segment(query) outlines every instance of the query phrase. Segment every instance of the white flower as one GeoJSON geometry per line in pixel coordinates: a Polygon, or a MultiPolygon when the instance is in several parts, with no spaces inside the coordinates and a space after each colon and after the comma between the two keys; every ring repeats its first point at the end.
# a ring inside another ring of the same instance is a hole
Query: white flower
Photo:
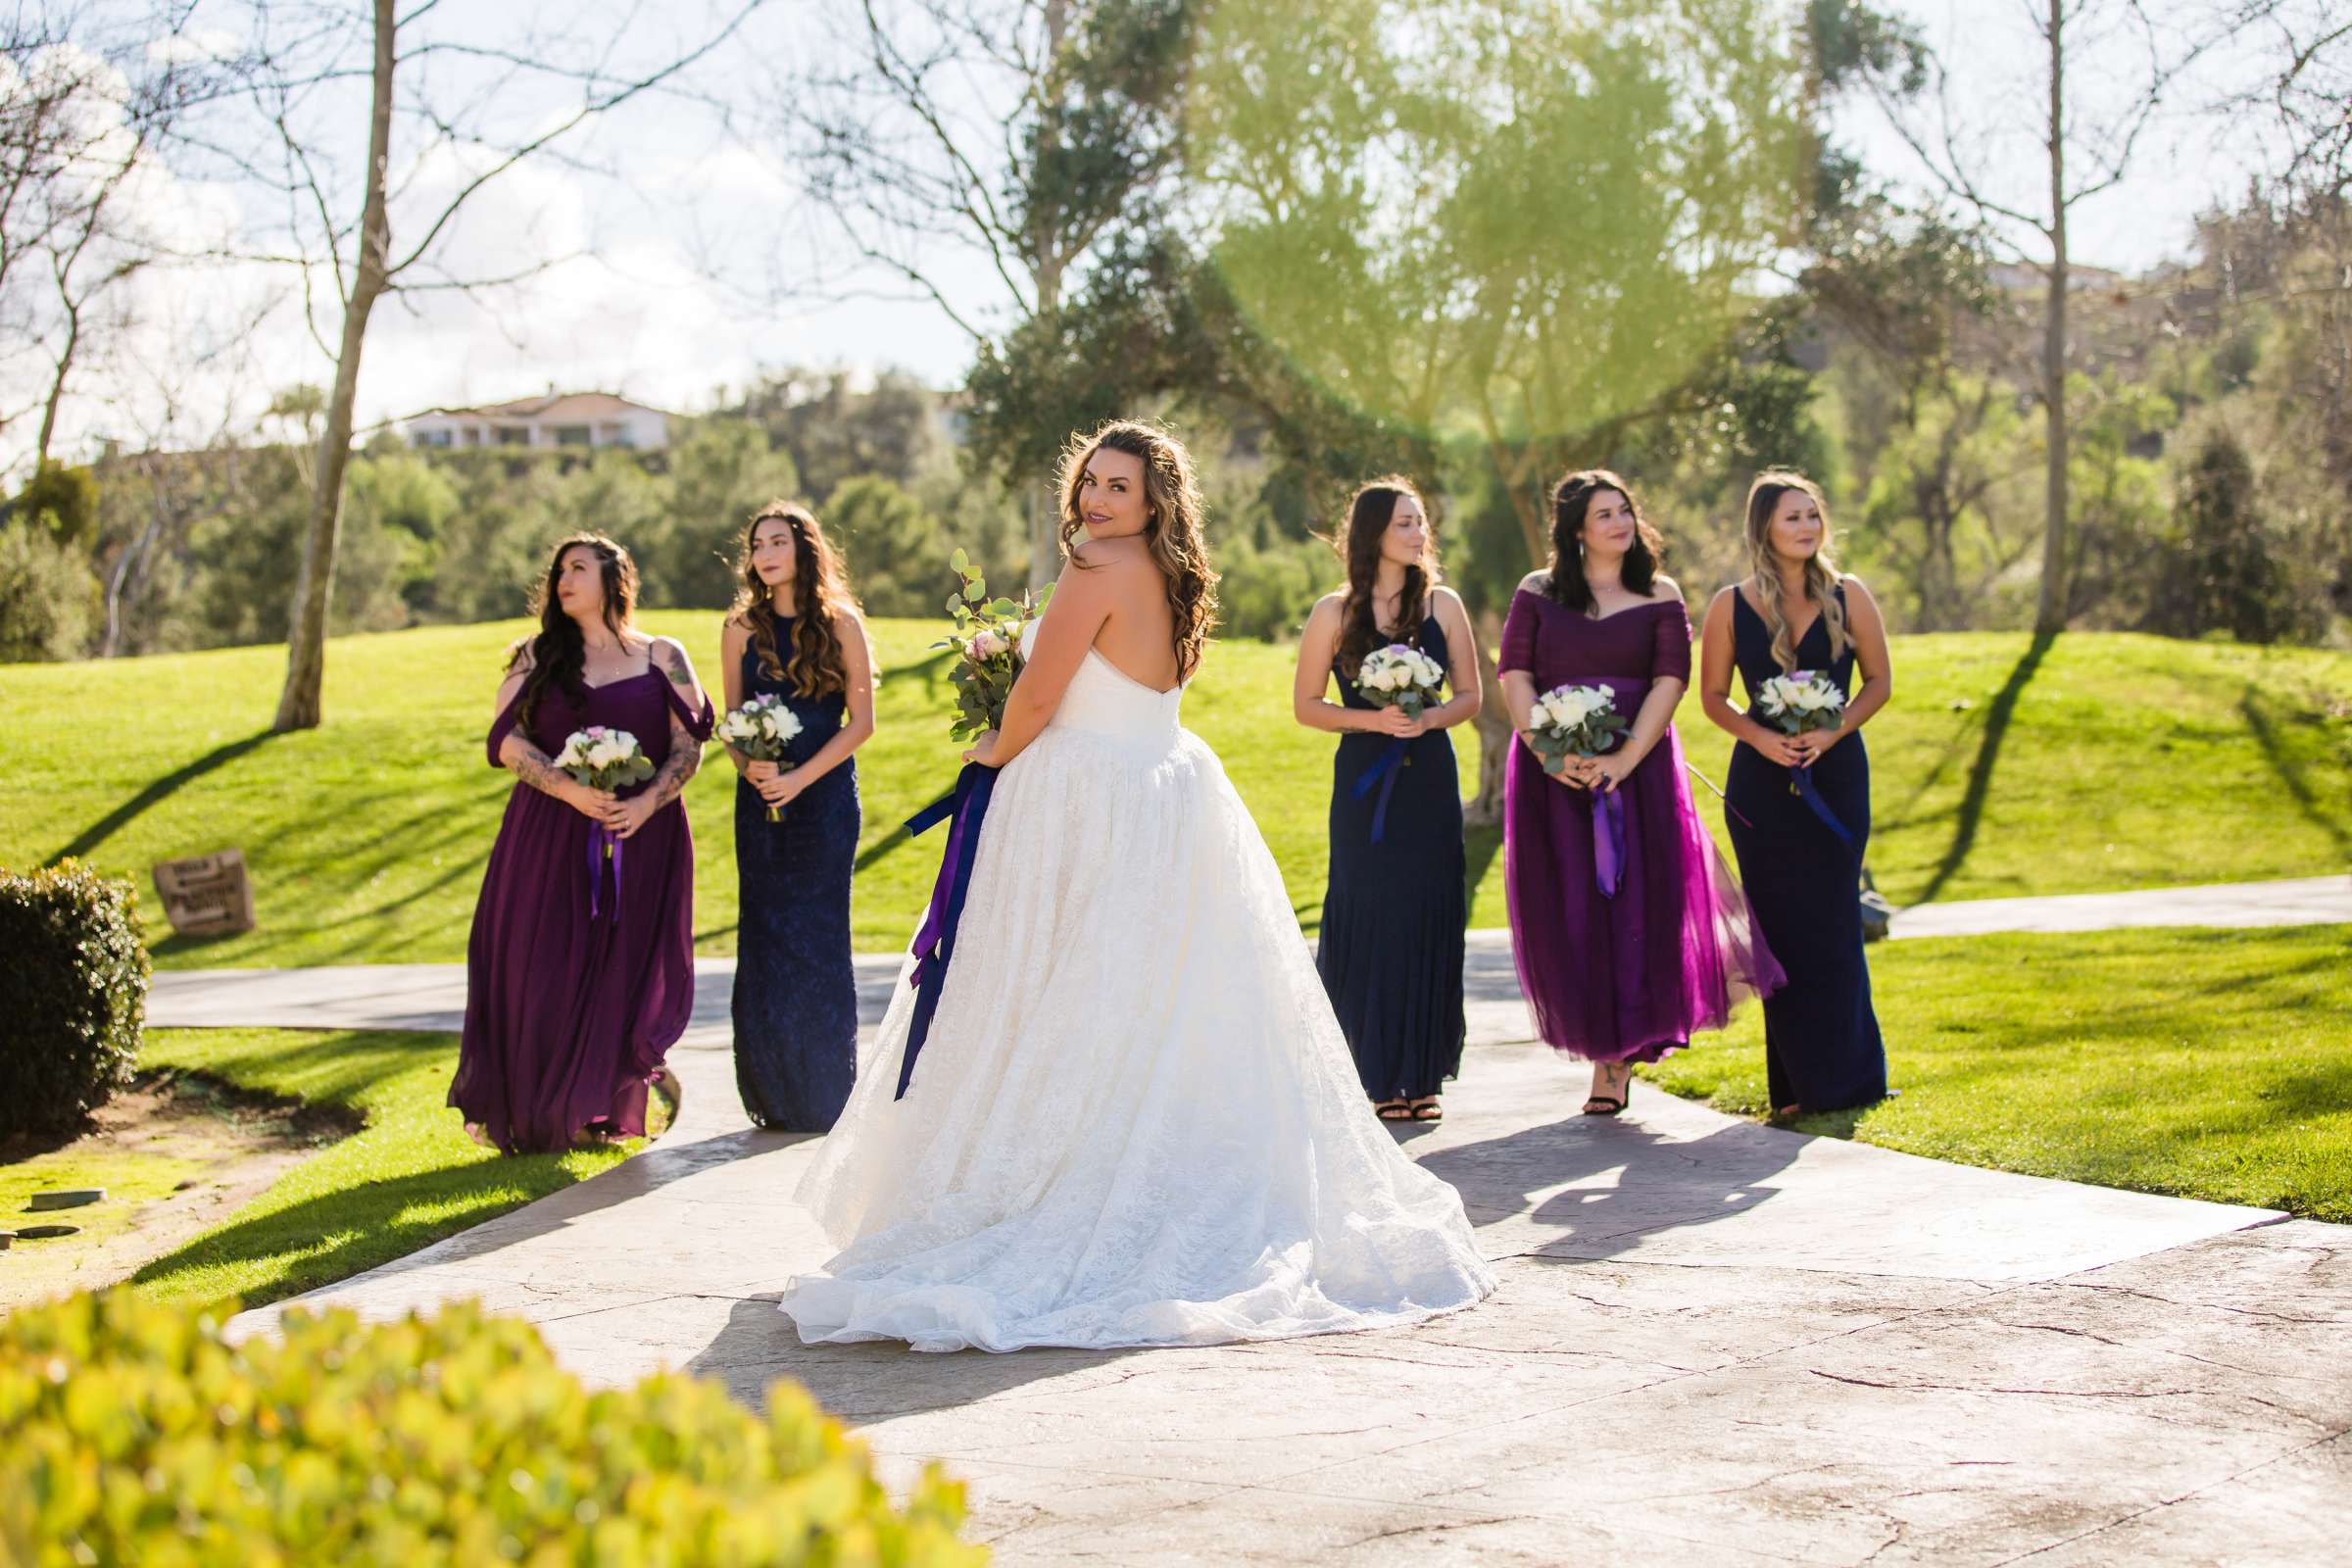
{"type": "Polygon", "coordinates": [[[970,658],[976,662],[998,657],[1008,651],[1009,645],[1002,633],[993,628],[981,632],[971,640],[967,650],[970,658]]]}

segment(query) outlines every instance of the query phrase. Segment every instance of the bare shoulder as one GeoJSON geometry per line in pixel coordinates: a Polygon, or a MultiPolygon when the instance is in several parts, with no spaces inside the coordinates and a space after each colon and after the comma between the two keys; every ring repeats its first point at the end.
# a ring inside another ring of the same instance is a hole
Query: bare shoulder
{"type": "Polygon", "coordinates": [[[535,665],[535,638],[527,635],[517,639],[510,646],[506,667],[508,674],[525,673],[535,665]]]}
{"type": "Polygon", "coordinates": [[[1439,585],[1431,590],[1431,602],[1436,607],[1467,614],[1466,605],[1457,592],[1448,586],[1439,585]]]}
{"type": "Polygon", "coordinates": [[[690,664],[690,659],[682,642],[675,638],[659,634],[649,640],[649,656],[671,665],[690,664]]]}
{"type": "Polygon", "coordinates": [[[1527,573],[1518,584],[1518,590],[1541,596],[1544,591],[1548,581],[1549,573],[1544,568],[1527,573]]]}
{"type": "Polygon", "coordinates": [[[1671,599],[1677,602],[1687,602],[1684,592],[1678,583],[1672,578],[1663,574],[1654,576],[1650,602],[1661,603],[1671,599]]]}

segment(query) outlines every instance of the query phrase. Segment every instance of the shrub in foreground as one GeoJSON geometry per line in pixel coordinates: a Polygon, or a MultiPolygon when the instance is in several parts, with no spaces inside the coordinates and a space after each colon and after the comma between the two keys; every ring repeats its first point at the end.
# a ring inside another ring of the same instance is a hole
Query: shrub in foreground
{"type": "Polygon", "coordinates": [[[122,1289],[16,1312],[0,1328],[0,1563],[375,1568],[512,1562],[529,1565],[966,1565],[985,1561],[984,1549],[958,1541],[962,1489],[932,1471],[899,1509],[872,1475],[867,1455],[794,1384],[775,1384],[764,1422],[712,1384],[665,1372],[625,1390],[590,1391],[557,1365],[532,1327],[460,1303],[434,1315],[367,1326],[349,1311],[286,1314],[281,1338],[223,1339],[227,1309],[158,1305],[122,1289]]]}
{"type": "Polygon", "coordinates": [[[0,1132],[69,1132],[129,1079],[140,1042],[150,969],[136,914],[136,893],[127,883],[101,877],[72,859],[57,866],[20,874],[0,868],[0,1132]]]}

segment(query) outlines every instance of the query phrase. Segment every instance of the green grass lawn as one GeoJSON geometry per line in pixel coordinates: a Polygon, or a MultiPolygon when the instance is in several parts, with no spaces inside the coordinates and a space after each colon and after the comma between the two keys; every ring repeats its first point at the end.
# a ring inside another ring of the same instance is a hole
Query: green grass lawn
{"type": "MultiPolygon", "coordinates": [[[[0,666],[0,719],[16,748],[0,782],[0,864],[43,863],[69,853],[145,885],[154,860],[238,846],[255,870],[260,930],[197,944],[166,938],[151,894],[147,913],[162,967],[459,960],[486,855],[512,780],[484,764],[480,748],[503,649],[521,622],[336,639],[329,650],[324,728],[287,737],[266,733],[283,669],[282,649],[256,648],[104,663],[0,666]]],[[[1873,868],[1896,902],[2135,888],[2313,874],[2352,867],[2352,655],[2101,634],[2069,636],[2038,650],[2022,634],[1954,634],[1897,639],[1895,702],[1868,731],[1876,771],[1873,868]]],[[[1302,920],[1314,923],[1323,881],[1332,740],[1289,718],[1290,649],[1231,641],[1217,644],[1185,707],[1186,722],[1217,750],[1271,844],[1302,920]]],[[[885,671],[879,733],[860,756],[866,817],[855,908],[858,945],[875,951],[905,944],[937,864],[937,836],[907,843],[896,825],[952,779],[956,763],[944,732],[948,691],[925,621],[882,621],[875,627],[885,671]]],[[[698,844],[698,943],[706,954],[733,952],[732,772],[714,759],[688,792],[698,844]]],[[[1473,923],[1503,924],[1500,863],[1492,830],[1472,835],[1473,923]]],[[[718,617],[704,612],[649,615],[651,628],[682,637],[712,677],[718,617]]],[[[1682,723],[1694,761],[1719,783],[1730,745],[1686,704],[1682,723]]],[[[1457,730],[1465,789],[1475,776],[1477,741],[1457,730]]]]}
{"type": "Polygon", "coordinates": [[[367,1119],[363,1129],[302,1161],[225,1223],[141,1269],[133,1278],[150,1295],[210,1300],[234,1295],[253,1306],[335,1281],[395,1258],[607,1168],[624,1157],[624,1147],[582,1148],[564,1153],[503,1157],[471,1144],[444,1098],[458,1053],[455,1036],[415,1033],[222,1029],[151,1031],[142,1052],[142,1065],[202,1072],[251,1090],[352,1108],[367,1119]]]}
{"type": "MultiPolygon", "coordinates": [[[[1841,1135],[1918,1154],[2037,1175],[2279,1209],[2340,1223],[2352,1218],[2352,925],[2253,930],[2175,929],[1902,941],[1871,948],[1874,989],[1898,1097],[1862,1111],[1801,1118],[1798,1129],[1841,1135]]],[[[1643,1071],[1649,1080],[1735,1113],[1767,1111],[1760,1013],[1749,1007],[1725,1034],[1643,1071]]]]}

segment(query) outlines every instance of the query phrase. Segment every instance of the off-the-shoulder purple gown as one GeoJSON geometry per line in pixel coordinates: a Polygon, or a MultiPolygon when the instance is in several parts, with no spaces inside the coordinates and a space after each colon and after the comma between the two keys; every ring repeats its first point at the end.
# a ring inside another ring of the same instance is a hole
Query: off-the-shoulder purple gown
{"type": "MultiPolygon", "coordinates": [[[[468,945],[467,1001],[460,1059],[447,1102],[510,1152],[563,1150],[591,1127],[630,1137],[644,1132],[648,1083],[688,1024],[693,1003],[692,933],[693,845],[682,803],[663,806],[608,859],[591,819],[569,805],[519,782],[512,793],[486,870],[468,945]]],[[[710,736],[714,716],[706,697],[697,712],[663,671],[654,668],[577,694],[550,691],[539,697],[526,733],[534,745],[553,758],[574,730],[598,724],[633,733],[658,771],[670,753],[670,715],[676,713],[698,743],[710,736]]],[[[486,748],[493,766],[515,719],[512,703],[491,727],[486,748]]],[[[650,782],[619,791],[624,798],[650,787],[650,782]]]]}
{"type": "MultiPolygon", "coordinates": [[[[1589,1059],[1651,1061],[1688,1043],[1693,1031],[1719,1027],[1741,997],[1774,990],[1784,981],[1746,904],[1694,809],[1678,736],[1672,725],[1619,787],[1626,834],[1622,881],[1613,898],[1601,893],[1595,875],[1592,793],[1549,778],[1524,744],[1513,743],[1506,767],[1505,888],[1517,970],[1542,1038],[1554,1048],[1589,1059]]],[[[1655,677],[1690,678],[1690,642],[1688,612],[1680,600],[1665,599],[1595,619],[1524,588],[1515,595],[1504,625],[1499,671],[1528,671],[1539,695],[1564,684],[1606,686],[1630,726],[1655,677]]]]}

